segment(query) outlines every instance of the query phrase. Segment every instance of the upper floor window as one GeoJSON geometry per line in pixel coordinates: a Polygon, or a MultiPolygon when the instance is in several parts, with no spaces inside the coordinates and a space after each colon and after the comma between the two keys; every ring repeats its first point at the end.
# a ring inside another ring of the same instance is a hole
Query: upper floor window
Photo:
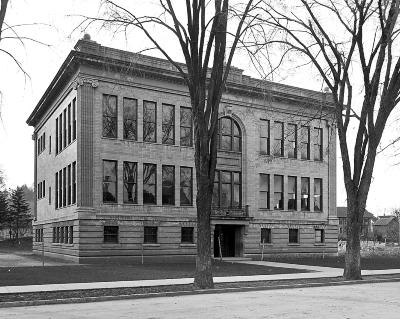
{"type": "Polygon", "coordinates": [[[193,183],[192,168],[190,167],[181,167],[180,170],[180,204],[183,205],[192,205],[193,203],[193,183]]]}
{"type": "Polygon", "coordinates": [[[306,177],[302,177],[301,180],[301,210],[304,211],[309,211],[310,209],[310,179],[306,177]]]}
{"type": "Polygon", "coordinates": [[[309,160],[310,158],[310,128],[307,126],[303,126],[301,129],[301,159],[304,159],[309,160]]]}
{"type": "Polygon", "coordinates": [[[156,189],[157,185],[156,166],[155,164],[143,164],[143,203],[146,204],[157,204],[156,198],[157,200],[156,189]]]}
{"type": "Polygon", "coordinates": [[[133,140],[137,140],[137,100],[135,99],[127,98],[123,98],[123,137],[124,139],[133,140]]]}
{"type": "Polygon", "coordinates": [[[322,128],[314,128],[314,160],[318,161],[322,161],[323,157],[323,151],[322,138],[323,140],[322,128]]]}
{"type": "Polygon", "coordinates": [[[155,143],[156,141],[156,104],[155,102],[143,101],[143,141],[146,142],[150,142],[155,143]]]}
{"type": "Polygon", "coordinates": [[[163,165],[162,168],[162,204],[165,205],[174,205],[175,203],[175,167],[173,166],[167,165],[163,165]]]}
{"type": "Polygon", "coordinates": [[[241,207],[241,175],[239,172],[221,171],[216,171],[215,174],[213,196],[213,207],[241,207]]]}
{"type": "Polygon", "coordinates": [[[137,163],[131,162],[124,162],[123,165],[123,180],[124,184],[123,195],[123,199],[124,203],[129,203],[136,204],[137,202],[137,163]]]}
{"type": "Polygon", "coordinates": [[[315,178],[314,181],[314,211],[322,211],[322,179],[318,178],[315,178]]]}
{"type": "Polygon", "coordinates": [[[263,120],[261,121],[260,130],[260,153],[270,155],[270,121],[268,120],[263,120]]]}
{"type": "Polygon", "coordinates": [[[288,135],[288,157],[291,158],[297,158],[297,125],[295,124],[289,124],[287,125],[288,135]]]}
{"type": "Polygon", "coordinates": [[[117,161],[103,160],[103,202],[117,202],[117,161]]]}
{"type": "Polygon", "coordinates": [[[181,107],[180,110],[180,145],[183,146],[192,146],[193,144],[192,121],[192,112],[191,108],[185,107],[181,107]]]}
{"type": "Polygon", "coordinates": [[[283,210],[284,197],[283,194],[284,187],[283,182],[283,176],[281,175],[274,175],[274,209],[277,210],[283,210]]]}
{"type": "Polygon", "coordinates": [[[267,174],[259,174],[259,208],[265,208],[269,209],[270,208],[269,201],[269,180],[270,182],[269,175],[267,174]]]}
{"type": "Polygon", "coordinates": [[[297,189],[297,178],[294,176],[288,176],[288,210],[296,210],[297,208],[297,195],[296,197],[297,189]]]}
{"type": "Polygon", "coordinates": [[[117,97],[112,95],[108,95],[104,94],[102,103],[103,109],[103,137],[113,138],[117,138],[117,97]]]}
{"type": "Polygon", "coordinates": [[[175,107],[172,105],[166,104],[162,104],[162,143],[164,144],[168,144],[173,145],[175,142],[175,107]]]}
{"type": "Polygon", "coordinates": [[[76,118],[76,98],[74,98],[72,102],[72,139],[73,141],[76,140],[76,127],[77,123],[76,118]]]}
{"type": "Polygon", "coordinates": [[[283,123],[281,122],[275,122],[274,125],[274,138],[273,155],[276,156],[283,156],[284,154],[284,130],[283,123]]]}
{"type": "Polygon", "coordinates": [[[237,123],[232,119],[228,117],[224,117],[218,120],[218,127],[219,125],[218,133],[218,141],[219,149],[222,150],[240,152],[241,150],[241,132],[239,127],[237,123]]]}

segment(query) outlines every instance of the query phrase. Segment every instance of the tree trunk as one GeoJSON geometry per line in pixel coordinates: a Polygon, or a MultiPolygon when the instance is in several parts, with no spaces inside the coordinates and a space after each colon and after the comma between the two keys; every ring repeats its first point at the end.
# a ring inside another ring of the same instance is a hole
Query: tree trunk
{"type": "Polygon", "coordinates": [[[349,280],[361,280],[361,269],[360,238],[362,222],[362,217],[364,212],[361,212],[358,205],[352,204],[357,200],[349,200],[348,196],[347,226],[346,232],[347,234],[347,240],[345,258],[345,264],[343,278],[349,280]]]}
{"type": "Polygon", "coordinates": [[[197,174],[198,179],[197,184],[198,189],[196,201],[197,207],[197,245],[196,268],[194,279],[194,288],[205,289],[213,288],[212,264],[211,251],[211,227],[210,223],[211,207],[211,199],[212,195],[210,191],[210,185],[208,176],[200,173],[201,174],[197,174]]]}

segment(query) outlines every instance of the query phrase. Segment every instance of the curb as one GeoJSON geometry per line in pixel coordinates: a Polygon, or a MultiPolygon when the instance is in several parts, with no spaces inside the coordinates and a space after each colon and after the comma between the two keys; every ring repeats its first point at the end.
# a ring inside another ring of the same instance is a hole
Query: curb
{"type": "MultiPolygon", "coordinates": [[[[232,287],[197,290],[187,290],[168,292],[161,292],[137,294],[120,295],[85,297],[78,297],[58,299],[25,301],[5,302],[0,302],[0,308],[1,308],[48,305],[60,304],[83,303],[109,301],[119,300],[138,299],[164,297],[187,296],[192,295],[211,294],[222,293],[241,292],[256,291],[288,289],[334,286],[350,285],[374,283],[396,282],[400,282],[400,277],[393,278],[375,278],[359,280],[341,281],[332,281],[316,283],[301,283],[283,284],[268,286],[236,287],[232,287]]],[[[334,279],[339,277],[330,277],[334,279]]],[[[108,288],[103,288],[103,290],[108,288]]]]}

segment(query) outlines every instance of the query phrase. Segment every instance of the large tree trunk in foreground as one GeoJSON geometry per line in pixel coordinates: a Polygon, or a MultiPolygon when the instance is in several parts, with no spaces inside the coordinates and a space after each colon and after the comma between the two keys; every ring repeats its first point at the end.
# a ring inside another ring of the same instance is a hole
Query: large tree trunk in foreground
{"type": "Polygon", "coordinates": [[[346,229],[347,237],[346,249],[345,258],[345,264],[343,278],[350,280],[358,280],[362,279],[361,274],[361,269],[360,238],[363,212],[360,212],[359,208],[354,205],[348,204],[347,219],[347,225],[346,229]],[[361,222],[359,217],[361,213],[361,222]]]}

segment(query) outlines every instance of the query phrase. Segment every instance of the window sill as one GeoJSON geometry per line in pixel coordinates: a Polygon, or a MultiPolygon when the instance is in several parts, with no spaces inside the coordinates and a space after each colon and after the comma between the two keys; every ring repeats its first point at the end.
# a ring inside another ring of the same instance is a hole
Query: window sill
{"type": "Polygon", "coordinates": [[[265,244],[261,243],[259,244],[261,248],[263,245],[264,247],[266,246],[269,247],[274,245],[271,243],[263,243],[265,244]]]}
{"type": "Polygon", "coordinates": [[[300,243],[289,243],[286,245],[291,246],[300,246],[300,243]]]}
{"type": "Polygon", "coordinates": [[[193,248],[197,246],[195,243],[181,243],[180,246],[181,247],[193,248]]]}
{"type": "Polygon", "coordinates": [[[151,244],[153,243],[144,243],[143,242],[142,247],[160,247],[160,244],[155,243],[151,244]]]}
{"type": "Polygon", "coordinates": [[[120,247],[123,245],[120,243],[104,243],[103,241],[102,246],[103,247],[113,247],[118,248],[116,247],[120,247]]]}
{"type": "Polygon", "coordinates": [[[314,243],[314,246],[326,246],[326,243],[314,243]]]}

